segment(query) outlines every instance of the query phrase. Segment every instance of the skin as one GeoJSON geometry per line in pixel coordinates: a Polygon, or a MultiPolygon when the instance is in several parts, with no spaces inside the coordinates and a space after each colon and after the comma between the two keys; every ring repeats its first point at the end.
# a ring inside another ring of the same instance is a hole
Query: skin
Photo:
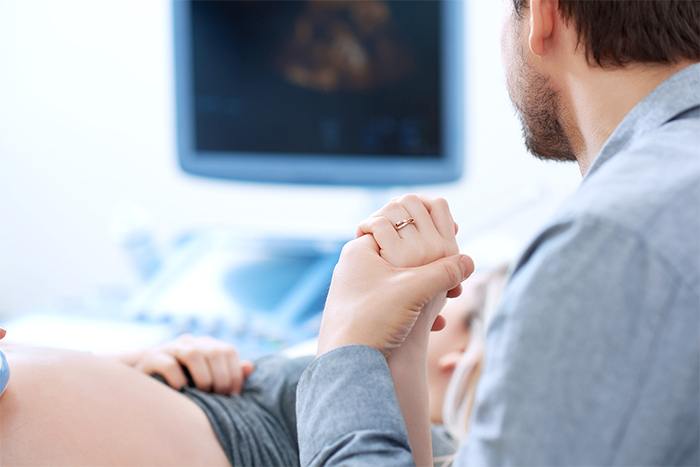
{"type": "Polygon", "coordinates": [[[237,394],[241,392],[245,380],[253,370],[253,364],[249,361],[240,361],[236,350],[232,345],[207,336],[197,337],[185,333],[174,340],[149,349],[133,353],[118,355],[116,359],[146,374],[160,374],[169,386],[178,390],[185,386],[188,382],[184,369],[187,369],[194,384],[201,391],[212,392],[224,395],[237,394]]]}
{"type": "Polygon", "coordinates": [[[4,344],[2,348],[8,359],[12,372],[10,384],[0,400],[0,465],[105,466],[142,465],[157,466],[229,466],[228,462],[203,412],[186,397],[136,370],[118,362],[83,353],[38,349],[17,348],[4,344]]]}

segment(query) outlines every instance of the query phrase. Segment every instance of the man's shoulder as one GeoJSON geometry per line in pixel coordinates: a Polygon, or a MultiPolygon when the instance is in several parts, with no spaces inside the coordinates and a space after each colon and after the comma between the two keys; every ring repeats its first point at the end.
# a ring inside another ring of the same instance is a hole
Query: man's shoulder
{"type": "Polygon", "coordinates": [[[634,237],[651,251],[662,257],[681,273],[691,277],[697,282],[700,278],[700,267],[697,260],[700,256],[700,120],[693,120],[691,125],[684,121],[670,123],[634,142],[585,179],[578,191],[560,211],[553,222],[582,226],[582,236],[595,235],[598,230],[614,230],[619,237],[634,237]]]}
{"type": "Polygon", "coordinates": [[[610,217],[633,228],[640,223],[648,225],[658,218],[659,211],[671,209],[683,211],[698,208],[700,180],[700,119],[672,122],[635,140],[596,170],[585,178],[575,198],[566,208],[573,213],[594,213],[601,217],[610,217]]]}

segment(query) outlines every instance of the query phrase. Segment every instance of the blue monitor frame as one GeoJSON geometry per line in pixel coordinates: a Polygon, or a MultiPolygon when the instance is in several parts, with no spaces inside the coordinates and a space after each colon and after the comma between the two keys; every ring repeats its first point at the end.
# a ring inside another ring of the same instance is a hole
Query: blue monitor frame
{"type": "Polygon", "coordinates": [[[173,0],[176,118],[177,150],[180,167],[187,173],[204,177],[257,182],[365,186],[391,186],[442,183],[458,180],[463,175],[466,125],[464,114],[463,97],[466,84],[463,69],[463,0],[443,0],[441,25],[442,107],[442,146],[444,154],[433,158],[389,157],[378,155],[363,157],[335,155],[331,158],[320,154],[298,154],[292,158],[269,153],[247,153],[243,152],[213,153],[197,150],[195,146],[192,99],[190,34],[190,1],[173,0]]]}

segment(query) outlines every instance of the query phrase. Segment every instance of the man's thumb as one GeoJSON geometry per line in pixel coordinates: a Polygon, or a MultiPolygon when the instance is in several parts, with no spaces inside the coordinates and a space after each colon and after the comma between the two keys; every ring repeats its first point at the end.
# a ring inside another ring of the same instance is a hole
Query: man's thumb
{"type": "Polygon", "coordinates": [[[474,270],[474,264],[471,258],[465,255],[457,255],[444,258],[415,269],[414,275],[416,286],[421,292],[427,296],[432,296],[452,290],[472,274],[474,270]]]}

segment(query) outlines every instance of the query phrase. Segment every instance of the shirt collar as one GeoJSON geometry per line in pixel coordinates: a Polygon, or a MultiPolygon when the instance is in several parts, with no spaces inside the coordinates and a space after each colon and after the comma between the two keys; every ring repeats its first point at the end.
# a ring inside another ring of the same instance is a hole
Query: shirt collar
{"type": "Polygon", "coordinates": [[[610,136],[593,162],[586,175],[586,179],[616,154],[625,149],[629,144],[640,136],[663,125],[677,116],[687,111],[700,106],[700,63],[687,67],[668,78],[646,97],[634,106],[610,136]]]}

